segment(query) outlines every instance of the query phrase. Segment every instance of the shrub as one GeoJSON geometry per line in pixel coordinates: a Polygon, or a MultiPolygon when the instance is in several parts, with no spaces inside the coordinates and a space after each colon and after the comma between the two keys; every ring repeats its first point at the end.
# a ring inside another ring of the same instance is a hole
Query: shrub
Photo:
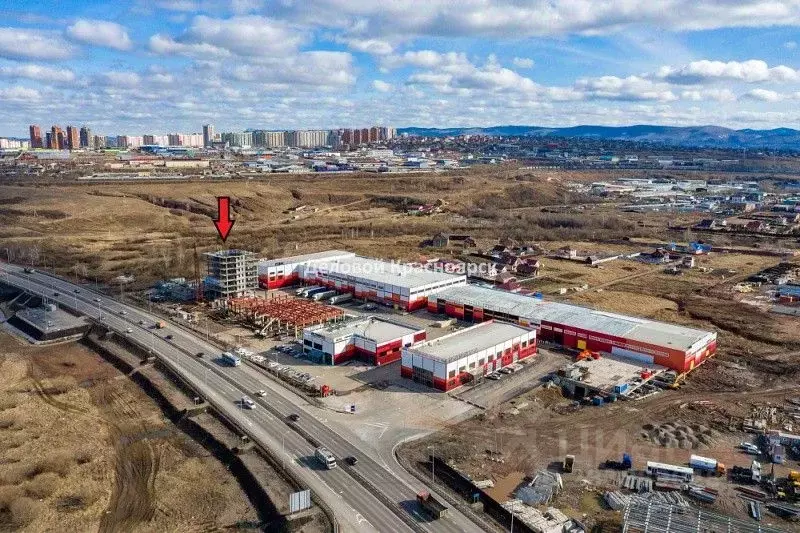
{"type": "Polygon", "coordinates": [[[46,498],[52,495],[57,489],[59,482],[59,475],[53,472],[46,472],[36,476],[24,486],[27,495],[33,498],[40,499],[46,498]]]}
{"type": "Polygon", "coordinates": [[[17,486],[0,486],[0,511],[5,510],[9,510],[11,503],[17,499],[22,496],[22,489],[17,486]]]}
{"type": "Polygon", "coordinates": [[[9,507],[12,524],[17,527],[23,527],[31,523],[41,512],[43,507],[42,503],[24,496],[18,498],[11,503],[9,507]]]}

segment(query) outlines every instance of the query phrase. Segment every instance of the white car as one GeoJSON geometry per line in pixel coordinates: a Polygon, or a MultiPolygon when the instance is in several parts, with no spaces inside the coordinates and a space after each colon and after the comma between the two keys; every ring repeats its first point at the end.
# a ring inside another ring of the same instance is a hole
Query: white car
{"type": "Polygon", "coordinates": [[[263,397],[266,396],[266,391],[262,389],[255,392],[255,395],[259,397],[263,397]]]}
{"type": "Polygon", "coordinates": [[[94,302],[99,302],[97,303],[101,302],[101,298],[97,297],[95,299],[94,297],[94,302]]]}
{"type": "Polygon", "coordinates": [[[496,372],[493,372],[486,375],[487,380],[488,379],[497,380],[501,379],[501,375],[500,374],[496,372]]]}
{"type": "Polygon", "coordinates": [[[251,399],[247,397],[242,397],[242,398],[241,402],[243,407],[249,409],[255,409],[256,405],[254,401],[251,399]]]}
{"type": "Polygon", "coordinates": [[[131,334],[133,332],[132,328],[127,328],[126,331],[126,333],[131,334]]]}

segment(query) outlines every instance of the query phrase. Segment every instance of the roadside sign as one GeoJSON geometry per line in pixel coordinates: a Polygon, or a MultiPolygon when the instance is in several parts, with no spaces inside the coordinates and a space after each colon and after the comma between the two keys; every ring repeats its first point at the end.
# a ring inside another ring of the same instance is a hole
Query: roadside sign
{"type": "Polygon", "coordinates": [[[290,494],[289,503],[290,509],[290,513],[295,513],[309,508],[311,507],[310,488],[305,490],[301,491],[290,494]]]}

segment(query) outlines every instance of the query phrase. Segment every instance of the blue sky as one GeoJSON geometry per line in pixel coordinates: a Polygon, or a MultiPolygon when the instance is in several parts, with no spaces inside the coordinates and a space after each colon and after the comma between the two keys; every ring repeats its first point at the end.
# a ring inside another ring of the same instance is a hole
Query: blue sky
{"type": "Polygon", "coordinates": [[[714,124],[739,128],[800,127],[800,0],[653,0],[457,0],[220,0],[38,1],[0,2],[0,135],[25,137],[28,123],[88,124],[96,133],[136,134],[199,131],[202,123],[213,122],[218,130],[356,127],[373,124],[440,127],[521,124],[564,126],[580,124],[622,125],[644,123],[672,125],[714,124]]]}

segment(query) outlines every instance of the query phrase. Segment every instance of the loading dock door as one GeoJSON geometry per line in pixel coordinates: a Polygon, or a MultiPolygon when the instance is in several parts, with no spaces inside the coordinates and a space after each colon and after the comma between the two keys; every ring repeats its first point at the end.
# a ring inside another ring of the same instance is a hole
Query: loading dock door
{"type": "Polygon", "coordinates": [[[420,383],[429,387],[433,387],[433,372],[420,367],[415,366],[412,371],[412,380],[416,382],[420,383]]]}
{"type": "Polygon", "coordinates": [[[578,339],[576,345],[577,349],[581,350],[585,350],[586,348],[586,340],[582,339],[578,339]]]}

